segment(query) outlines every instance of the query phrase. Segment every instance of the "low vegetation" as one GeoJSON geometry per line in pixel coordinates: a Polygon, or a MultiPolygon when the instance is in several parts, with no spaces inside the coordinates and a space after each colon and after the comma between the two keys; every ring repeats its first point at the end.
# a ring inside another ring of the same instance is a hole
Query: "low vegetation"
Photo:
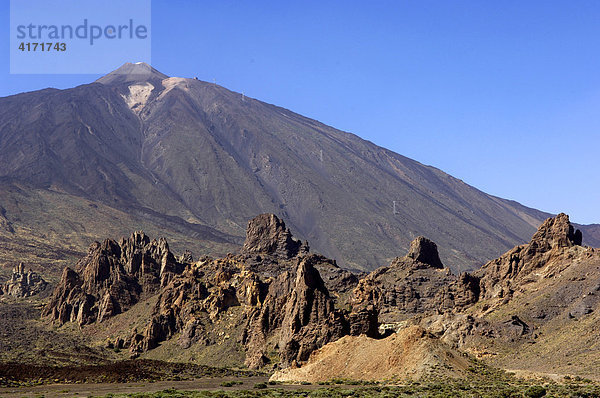
{"type": "Polygon", "coordinates": [[[144,360],[130,360],[98,365],[64,366],[59,367],[29,364],[9,363],[0,363],[0,387],[22,387],[51,384],[114,383],[148,382],[192,380],[203,377],[214,378],[238,378],[241,379],[222,383],[221,387],[230,387],[242,384],[242,379],[257,376],[267,376],[262,372],[211,367],[200,365],[144,360]]]}
{"type": "Polygon", "coordinates": [[[285,398],[305,397],[322,398],[329,397],[333,398],[360,397],[420,397],[424,398],[467,397],[493,398],[514,397],[532,398],[551,397],[600,397],[600,385],[587,383],[583,384],[572,383],[562,384],[549,382],[534,384],[530,382],[520,381],[513,383],[498,382],[482,383],[459,380],[460,381],[415,382],[405,385],[385,385],[322,387],[310,390],[301,388],[296,390],[284,389],[280,386],[269,386],[263,383],[251,390],[207,391],[192,391],[166,390],[154,393],[143,393],[124,395],[110,395],[111,398],[119,397],[140,398],[161,398],[165,397],[184,398],[230,398],[276,397],[285,398]]]}

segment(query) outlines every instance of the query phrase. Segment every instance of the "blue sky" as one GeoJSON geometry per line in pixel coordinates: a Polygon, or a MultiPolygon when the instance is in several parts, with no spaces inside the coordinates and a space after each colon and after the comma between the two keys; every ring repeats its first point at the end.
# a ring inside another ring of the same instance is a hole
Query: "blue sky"
{"type": "MultiPolygon", "coordinates": [[[[596,1],[289,1],[152,1],[152,63],[158,70],[172,76],[199,77],[264,101],[274,103],[362,137],[414,159],[439,168],[488,193],[515,200],[544,211],[568,213],[576,223],[600,223],[600,39],[600,2],[596,1]]],[[[65,88],[95,80],[97,75],[9,75],[8,40],[0,40],[0,96],[49,87],[65,88]]],[[[1,27],[8,38],[9,1],[0,0],[1,27]]]]}

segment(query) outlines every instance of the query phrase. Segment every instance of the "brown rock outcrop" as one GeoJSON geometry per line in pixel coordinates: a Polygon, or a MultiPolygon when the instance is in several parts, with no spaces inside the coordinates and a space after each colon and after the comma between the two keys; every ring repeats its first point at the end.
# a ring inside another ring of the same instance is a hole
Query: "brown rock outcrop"
{"type": "Polygon", "coordinates": [[[129,239],[122,238],[120,242],[108,239],[102,243],[96,242],[90,246],[87,256],[78,262],[75,270],[68,268],[64,270],[60,283],[56,286],[50,301],[42,314],[60,322],[75,321],[82,325],[104,320],[128,309],[142,298],[158,293],[161,286],[165,286],[173,276],[181,272],[184,264],[177,262],[164,239],[151,240],[142,232],[134,232],[129,239]]]}
{"type": "Polygon", "coordinates": [[[281,359],[284,366],[293,363],[307,360],[311,352],[329,342],[337,339],[349,333],[349,327],[341,312],[335,310],[333,302],[318,271],[314,267],[311,261],[302,260],[298,266],[293,288],[286,301],[283,311],[285,315],[282,322],[282,329],[279,341],[279,347],[281,347],[281,359]]]}
{"type": "Polygon", "coordinates": [[[478,279],[469,274],[465,273],[458,277],[452,274],[448,268],[444,268],[440,260],[435,243],[423,237],[418,237],[411,244],[407,255],[393,260],[390,266],[379,268],[360,280],[354,292],[354,308],[361,308],[370,305],[378,309],[380,321],[384,323],[401,321],[417,314],[426,314],[461,308],[476,302],[479,296],[479,290],[478,279]]]}
{"type": "Polygon", "coordinates": [[[438,249],[436,244],[430,240],[422,236],[419,236],[411,242],[410,246],[409,251],[406,257],[413,259],[417,262],[422,263],[435,268],[444,268],[444,267],[439,257],[438,249]]]}
{"type": "Polygon", "coordinates": [[[14,267],[12,275],[10,279],[2,285],[0,285],[0,294],[5,294],[20,298],[33,296],[38,294],[45,290],[48,284],[38,273],[31,270],[25,271],[24,263],[20,263],[18,267],[14,267]]]}
{"type": "Polygon", "coordinates": [[[152,243],[146,236],[136,235],[120,245],[108,240],[100,247],[94,246],[88,255],[78,266],[78,273],[67,268],[46,313],[62,322],[77,320],[81,324],[101,321],[127,309],[145,294],[159,293],[158,300],[147,325],[140,331],[122,337],[125,346],[135,355],[155,348],[178,333],[180,346],[185,349],[195,344],[209,345],[226,344],[226,338],[240,342],[246,356],[245,364],[254,369],[269,363],[273,352],[278,352],[281,366],[302,363],[316,349],[349,333],[377,335],[377,313],[372,307],[351,314],[335,307],[336,296],[331,296],[326,284],[340,289],[336,295],[347,293],[357,282],[356,277],[338,268],[335,262],[319,255],[307,253],[308,246],[294,239],[283,222],[273,215],[260,215],[249,222],[246,241],[240,254],[219,259],[203,258],[192,264],[183,265],[175,261],[165,243],[152,243]],[[318,270],[322,268],[329,277],[325,283],[318,270]],[[230,336],[223,330],[238,330],[239,336],[230,336]],[[121,296],[111,289],[117,285],[121,296]],[[163,270],[171,270],[167,278],[163,270]]]}
{"type": "Polygon", "coordinates": [[[79,262],[75,269],[66,268],[44,313],[59,323],[76,322],[82,325],[103,321],[127,310],[143,299],[158,294],[157,301],[147,325],[138,331],[119,336],[123,348],[129,348],[134,356],[155,348],[178,334],[180,346],[185,349],[197,344],[208,346],[228,344],[227,340],[238,342],[228,346],[244,356],[246,365],[254,369],[270,363],[275,351],[282,367],[303,363],[315,349],[348,334],[378,336],[376,307],[366,305],[351,312],[336,307],[336,300],[345,299],[358,282],[356,276],[339,268],[334,261],[317,254],[308,254],[308,245],[293,238],[283,222],[272,214],[263,214],[248,222],[247,237],[240,254],[218,259],[205,257],[192,264],[189,252],[177,258],[170,252],[166,240],[152,241],[142,233],[135,233],[129,238],[117,242],[111,239],[91,245],[88,255],[79,262]],[[327,276],[325,280],[321,277],[320,270],[327,276]]]}
{"type": "Polygon", "coordinates": [[[253,254],[262,254],[273,255],[284,259],[288,259],[300,254],[308,253],[309,249],[307,244],[295,239],[283,221],[273,214],[262,214],[249,221],[246,233],[246,239],[242,249],[242,253],[253,254]]]}
{"type": "Polygon", "coordinates": [[[520,285],[534,277],[534,271],[543,267],[553,259],[559,257],[564,254],[566,249],[581,245],[582,235],[580,231],[573,228],[569,221],[567,214],[561,213],[555,217],[547,219],[539,228],[528,244],[517,246],[500,257],[487,263],[474,274],[480,278],[481,294],[483,298],[493,298],[508,299],[520,285]]]}
{"type": "MultiPolygon", "coordinates": [[[[588,329],[579,325],[594,323],[600,307],[600,300],[597,273],[600,266],[600,252],[596,249],[581,246],[581,233],[573,228],[565,214],[560,214],[556,217],[547,219],[533,236],[529,243],[515,247],[498,258],[487,263],[472,276],[461,277],[463,285],[479,286],[478,306],[469,306],[460,314],[448,311],[421,319],[419,323],[453,346],[473,353],[482,357],[497,358],[501,366],[509,366],[514,368],[535,366],[546,371],[564,365],[561,360],[576,350],[588,354],[588,347],[594,345],[597,340],[590,335],[588,329]]],[[[463,298],[469,302],[475,300],[474,296],[463,298]]],[[[476,289],[463,289],[476,294],[476,289]]]]}

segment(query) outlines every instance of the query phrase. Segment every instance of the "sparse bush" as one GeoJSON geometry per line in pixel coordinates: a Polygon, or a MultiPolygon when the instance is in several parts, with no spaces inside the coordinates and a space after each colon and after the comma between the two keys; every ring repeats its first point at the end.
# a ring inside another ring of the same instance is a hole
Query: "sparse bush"
{"type": "Polygon", "coordinates": [[[540,398],[545,396],[547,392],[547,390],[542,386],[536,385],[528,388],[525,392],[525,396],[529,398],[540,398]]]}
{"type": "Polygon", "coordinates": [[[257,389],[266,389],[268,387],[266,383],[258,383],[254,385],[254,388],[257,389]]]}
{"type": "Polygon", "coordinates": [[[225,387],[232,387],[237,384],[236,382],[232,381],[225,381],[220,384],[220,386],[225,387]]]}

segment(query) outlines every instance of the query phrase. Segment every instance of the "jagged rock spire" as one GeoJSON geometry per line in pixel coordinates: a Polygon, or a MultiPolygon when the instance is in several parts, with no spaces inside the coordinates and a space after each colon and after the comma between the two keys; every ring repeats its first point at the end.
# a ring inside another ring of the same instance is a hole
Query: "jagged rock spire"
{"type": "Polygon", "coordinates": [[[556,217],[546,219],[533,236],[529,245],[536,245],[537,248],[545,251],[557,247],[563,247],[580,246],[582,243],[582,234],[580,230],[575,230],[569,220],[569,216],[564,213],[560,213],[556,217]]]}
{"type": "Polygon", "coordinates": [[[263,254],[274,255],[281,258],[291,258],[308,251],[308,245],[294,238],[288,228],[286,228],[285,222],[273,214],[262,214],[249,221],[246,233],[246,239],[242,249],[242,253],[249,254],[263,254]]]}

